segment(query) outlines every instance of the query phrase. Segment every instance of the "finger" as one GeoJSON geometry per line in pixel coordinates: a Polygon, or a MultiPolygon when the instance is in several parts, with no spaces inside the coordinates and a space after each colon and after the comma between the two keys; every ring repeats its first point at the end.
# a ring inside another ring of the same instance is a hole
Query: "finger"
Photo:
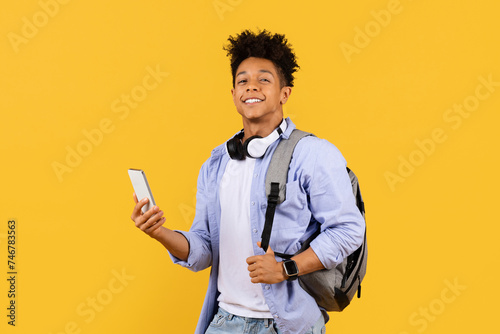
{"type": "Polygon", "coordinates": [[[135,191],[133,194],[133,198],[136,204],[138,203],[138,200],[135,191]]]}
{"type": "MultiPolygon", "coordinates": [[[[268,250],[267,248],[266,254],[270,254],[274,255],[274,252],[272,250],[270,245],[268,245],[268,250]]],[[[258,240],[257,245],[260,249],[261,247],[261,242],[259,241],[258,240]]]]}
{"type": "Polygon", "coordinates": [[[166,221],[166,217],[162,217],[159,222],[155,225],[155,229],[161,226],[163,226],[166,221]]]}
{"type": "Polygon", "coordinates": [[[151,226],[157,222],[162,218],[163,218],[163,211],[159,211],[155,213],[147,220],[146,224],[151,226]]]}
{"type": "Polygon", "coordinates": [[[249,265],[249,276],[251,277],[255,277],[259,276],[262,271],[262,270],[256,267],[252,267],[251,269],[249,265]]]}
{"type": "MultiPolygon", "coordinates": [[[[160,212],[155,213],[149,218],[140,226],[141,230],[146,231],[146,230],[154,225],[161,220],[163,215],[163,211],[158,211],[160,212]]],[[[150,209],[146,212],[149,213],[150,209]]]]}
{"type": "Polygon", "coordinates": [[[137,202],[133,210],[132,217],[130,218],[135,221],[137,217],[141,216],[142,212],[142,207],[148,203],[148,198],[145,198],[140,201],[137,202]]]}
{"type": "Polygon", "coordinates": [[[160,211],[159,207],[155,205],[155,206],[150,207],[147,211],[142,214],[146,217],[148,217],[147,219],[152,216],[160,211]]]}
{"type": "Polygon", "coordinates": [[[258,256],[252,256],[246,259],[247,264],[251,265],[251,264],[255,263],[258,259],[258,256]]]}
{"type": "Polygon", "coordinates": [[[167,218],[163,217],[158,220],[153,221],[153,223],[148,227],[144,230],[145,232],[149,234],[155,231],[156,230],[165,223],[166,219],[167,218]]]}
{"type": "MultiPolygon", "coordinates": [[[[137,215],[134,220],[134,217],[131,218],[135,221],[137,227],[141,226],[145,223],[154,215],[159,211],[160,211],[158,206],[155,206],[144,213],[143,214],[141,210],[142,206],[139,206],[139,213],[138,213],[134,211],[134,213],[137,215]]],[[[137,204],[140,205],[141,201],[137,204]]]]}
{"type": "Polygon", "coordinates": [[[254,283],[260,283],[262,282],[260,278],[258,277],[253,277],[252,279],[251,277],[251,282],[254,283]]]}

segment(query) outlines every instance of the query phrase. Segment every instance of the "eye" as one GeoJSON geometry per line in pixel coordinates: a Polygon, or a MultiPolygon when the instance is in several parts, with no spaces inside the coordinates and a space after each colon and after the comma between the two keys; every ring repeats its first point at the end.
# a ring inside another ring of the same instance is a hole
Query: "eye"
{"type": "Polygon", "coordinates": [[[262,78],[261,81],[270,82],[270,80],[266,78],[262,78]]]}
{"type": "Polygon", "coordinates": [[[239,84],[246,83],[247,80],[246,79],[243,79],[236,82],[239,84]]]}

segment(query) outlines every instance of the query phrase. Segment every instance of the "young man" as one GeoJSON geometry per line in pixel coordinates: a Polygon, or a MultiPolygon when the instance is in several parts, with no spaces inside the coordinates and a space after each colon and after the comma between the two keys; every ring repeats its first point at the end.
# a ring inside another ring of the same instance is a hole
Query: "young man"
{"type": "Polygon", "coordinates": [[[174,231],[162,226],[166,222],[162,212],[157,206],[142,214],[141,209],[147,200],[137,201],[131,217],[137,227],[163,244],[169,252],[173,261],[194,271],[212,267],[208,289],[196,333],[324,333],[324,325],[327,320],[326,312],[322,312],[313,298],[300,287],[297,277],[324,268],[333,268],[362,244],[364,233],[364,222],[356,206],[343,157],[332,144],[312,136],[301,139],[294,150],[287,181],[287,199],[276,208],[270,247],[265,253],[260,247],[260,239],[264,225],[267,200],[265,190],[265,176],[272,156],[279,142],[288,138],[295,126],[290,119],[283,120],[283,106],[290,96],[293,85],[293,74],[298,68],[294,53],[284,36],[263,31],[256,33],[247,30],[230,39],[225,49],[230,57],[233,80],[232,98],[242,120],[244,129],[227,142],[214,149],[211,156],[202,166],[198,180],[196,214],[190,232],[174,231]],[[298,272],[287,275],[280,258],[274,256],[274,251],[289,254],[297,253],[304,241],[318,229],[322,230],[306,251],[293,257],[298,272]]]}

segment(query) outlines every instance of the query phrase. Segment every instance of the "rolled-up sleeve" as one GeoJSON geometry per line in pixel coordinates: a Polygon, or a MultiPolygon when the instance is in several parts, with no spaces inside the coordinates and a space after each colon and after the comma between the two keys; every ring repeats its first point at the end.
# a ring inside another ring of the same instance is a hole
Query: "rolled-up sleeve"
{"type": "Polygon", "coordinates": [[[311,243],[311,247],[325,268],[331,269],[343,261],[343,259],[355,251],[362,243],[364,239],[365,227],[364,219],[356,205],[349,176],[346,170],[346,162],[339,150],[332,144],[325,140],[321,140],[314,162],[313,172],[310,178],[309,187],[310,207],[313,218],[321,224],[321,233],[311,243]]]}
{"type": "Polygon", "coordinates": [[[196,272],[207,268],[211,266],[212,262],[211,239],[210,240],[208,213],[207,207],[208,203],[208,189],[206,185],[208,180],[208,161],[203,164],[198,177],[196,200],[196,211],[194,220],[189,232],[181,231],[175,231],[182,234],[187,240],[189,244],[189,254],[187,260],[184,261],[174,256],[170,253],[169,254],[173,262],[196,272]]]}

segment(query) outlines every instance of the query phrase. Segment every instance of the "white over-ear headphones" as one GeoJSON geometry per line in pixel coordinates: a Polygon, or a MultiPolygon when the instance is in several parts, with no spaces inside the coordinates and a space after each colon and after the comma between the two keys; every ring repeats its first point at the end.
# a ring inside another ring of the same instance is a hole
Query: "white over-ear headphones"
{"type": "Polygon", "coordinates": [[[241,139],[243,138],[244,134],[243,130],[236,135],[227,142],[226,145],[228,153],[231,159],[242,160],[246,157],[255,158],[261,158],[265,153],[267,149],[273,142],[277,140],[282,133],[286,130],[287,126],[286,120],[283,120],[280,125],[270,134],[266,137],[262,138],[261,136],[253,136],[249,138],[242,144],[241,139]]]}

